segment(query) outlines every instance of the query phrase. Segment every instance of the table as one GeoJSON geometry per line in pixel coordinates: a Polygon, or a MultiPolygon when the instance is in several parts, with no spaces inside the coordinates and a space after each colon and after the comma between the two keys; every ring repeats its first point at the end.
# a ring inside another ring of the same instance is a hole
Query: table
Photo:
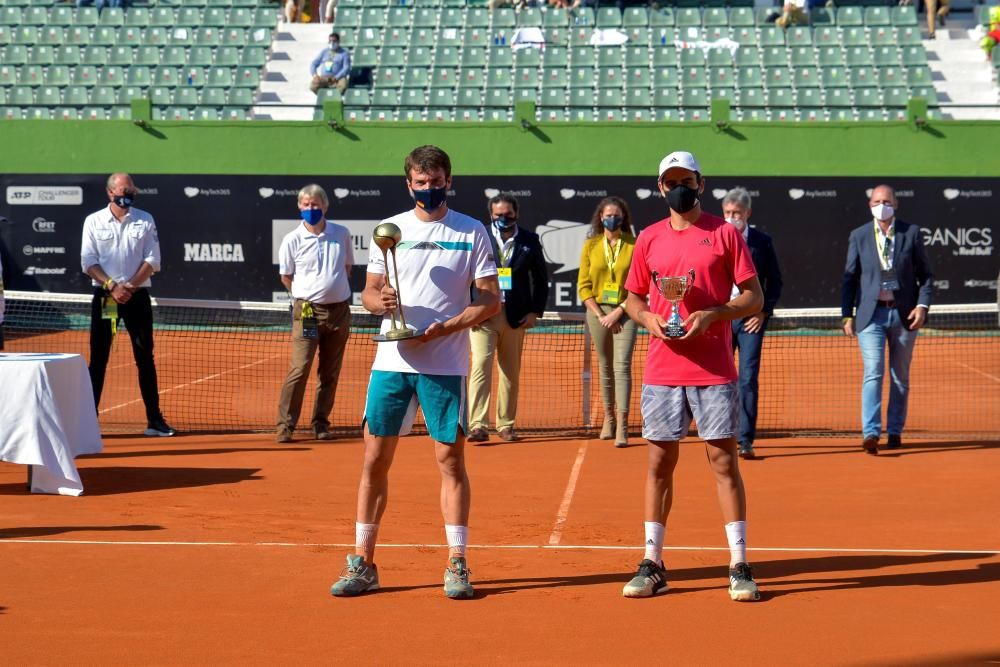
{"type": "Polygon", "coordinates": [[[48,353],[0,353],[0,460],[31,466],[29,478],[32,492],[79,496],[84,490],[74,460],[76,456],[101,452],[103,446],[98,425],[91,383],[83,358],[76,354],[48,353]]]}

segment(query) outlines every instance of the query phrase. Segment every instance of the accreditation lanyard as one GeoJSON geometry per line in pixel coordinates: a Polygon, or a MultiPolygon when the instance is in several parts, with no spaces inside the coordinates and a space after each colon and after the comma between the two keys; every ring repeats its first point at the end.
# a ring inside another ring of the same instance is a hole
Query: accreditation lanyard
{"type": "Polygon", "coordinates": [[[888,233],[883,234],[878,224],[874,222],[875,228],[875,239],[882,270],[890,270],[892,267],[892,258],[895,232],[894,223],[889,227],[888,233]]]}
{"type": "Polygon", "coordinates": [[[609,271],[609,280],[603,284],[601,294],[601,302],[610,305],[617,305],[620,301],[620,286],[615,278],[614,269],[623,244],[619,237],[613,249],[606,236],[603,241],[604,254],[609,271]]]}
{"type": "Polygon", "coordinates": [[[605,238],[603,246],[605,258],[607,263],[611,279],[614,280],[614,269],[622,247],[622,240],[620,237],[617,241],[613,249],[606,236],[605,238]]]}

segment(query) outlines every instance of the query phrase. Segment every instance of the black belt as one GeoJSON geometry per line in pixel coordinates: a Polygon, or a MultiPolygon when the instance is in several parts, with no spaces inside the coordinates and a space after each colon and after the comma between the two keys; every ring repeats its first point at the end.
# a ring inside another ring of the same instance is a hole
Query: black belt
{"type": "Polygon", "coordinates": [[[895,300],[877,300],[877,305],[883,306],[889,308],[895,308],[895,300]]]}

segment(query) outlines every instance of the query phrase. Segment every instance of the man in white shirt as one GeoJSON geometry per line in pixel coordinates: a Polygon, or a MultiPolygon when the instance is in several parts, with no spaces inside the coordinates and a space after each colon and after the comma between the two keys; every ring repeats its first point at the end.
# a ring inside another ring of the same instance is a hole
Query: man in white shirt
{"type": "Polygon", "coordinates": [[[155,222],[150,214],[132,206],[137,190],[128,173],[116,173],[109,176],[106,187],[109,205],[88,216],[84,222],[81,250],[81,265],[84,272],[91,277],[94,290],[91,312],[90,353],[89,369],[96,405],[99,406],[112,342],[117,332],[119,318],[123,320],[128,330],[138,371],[140,390],[146,411],[148,425],[144,433],[149,436],[171,436],[176,433],[165,421],[160,411],[157,377],[153,354],[153,325],[151,301],[148,290],[151,284],[150,277],[160,269],[160,250],[155,222]]]}
{"type": "Polygon", "coordinates": [[[389,314],[397,308],[397,291],[386,282],[386,274],[398,275],[402,304],[408,323],[425,332],[417,338],[379,343],[373,367],[365,406],[365,456],[358,501],[355,554],[347,556],[347,567],[330,591],[334,596],[354,596],[380,588],[373,557],[377,534],[388,496],[388,474],[400,434],[405,436],[413,422],[417,403],[421,406],[442,477],[441,502],[450,558],[443,581],[446,597],[465,600],[473,595],[465,556],[470,499],[469,480],[465,470],[464,449],[467,426],[466,384],[470,352],[468,328],[498,313],[500,305],[497,271],[484,224],[448,208],[445,201],[452,181],[449,155],[435,146],[421,146],[407,156],[404,167],[408,189],[416,207],[384,221],[399,226],[402,238],[394,253],[399,265],[387,268],[379,249],[372,245],[361,303],[372,313],[385,315],[381,328],[384,333],[390,326],[389,314]],[[476,299],[470,294],[475,285],[476,299]]]}
{"type": "Polygon", "coordinates": [[[333,407],[344,354],[349,335],[351,291],[349,281],[352,264],[352,245],[348,228],[327,221],[325,215],[329,207],[329,198],[321,186],[312,184],[301,188],[297,203],[303,223],[283,238],[279,251],[280,280],[293,298],[292,355],[289,371],[281,391],[278,410],[277,439],[279,443],[290,442],[300,414],[305,390],[314,354],[319,350],[318,380],[311,424],[316,438],[322,440],[332,439],[328,417],[333,407]]]}
{"type": "Polygon", "coordinates": [[[3,275],[2,262],[0,262],[0,351],[4,350],[4,343],[3,326],[5,308],[4,291],[3,275]]]}

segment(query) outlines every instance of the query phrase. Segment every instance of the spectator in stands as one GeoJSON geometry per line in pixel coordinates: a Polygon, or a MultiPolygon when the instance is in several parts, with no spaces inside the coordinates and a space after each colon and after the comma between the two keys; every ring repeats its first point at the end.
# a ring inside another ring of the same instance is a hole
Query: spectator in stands
{"type": "Polygon", "coordinates": [[[323,17],[323,22],[332,24],[335,20],[336,14],[336,8],[339,0],[325,0],[321,4],[321,13],[323,17]]]}
{"type": "Polygon", "coordinates": [[[283,443],[291,441],[300,413],[311,366],[317,349],[319,353],[318,380],[311,424],[315,437],[320,440],[333,439],[329,429],[329,415],[333,407],[342,363],[349,335],[351,290],[349,280],[353,259],[353,247],[348,229],[325,219],[330,202],[323,188],[311,183],[298,192],[298,206],[302,223],[284,237],[279,248],[280,280],[293,298],[292,355],[289,371],[281,391],[278,410],[277,441],[283,443]]]}
{"type": "Polygon", "coordinates": [[[97,8],[98,12],[102,11],[105,6],[126,9],[128,4],[127,0],[76,0],[76,8],[94,5],[97,8]]]}
{"type": "Polygon", "coordinates": [[[986,34],[982,39],[980,44],[986,54],[987,61],[991,59],[993,49],[1000,40],[1000,4],[990,8],[988,14],[988,25],[986,34]]]}
{"type": "Polygon", "coordinates": [[[106,188],[109,205],[88,216],[84,221],[81,248],[81,267],[92,280],[93,291],[90,334],[90,373],[96,408],[100,402],[112,343],[116,335],[119,318],[124,320],[131,342],[138,373],[140,392],[145,406],[148,426],[144,433],[148,436],[172,436],[176,433],[165,421],[160,411],[157,375],[153,353],[153,319],[151,299],[149,294],[150,278],[160,267],[160,249],[155,221],[150,214],[132,206],[137,193],[133,180],[127,173],[115,173],[108,177],[106,188]]]}
{"type": "Polygon", "coordinates": [[[806,25],[809,23],[808,8],[814,6],[809,0],[785,0],[781,13],[775,9],[769,13],[766,20],[786,29],[791,26],[796,25],[806,25]]]}
{"type": "Polygon", "coordinates": [[[519,374],[525,332],[532,327],[543,313],[548,299],[549,288],[544,256],[538,235],[517,225],[519,213],[518,201],[511,195],[502,193],[490,198],[488,207],[492,228],[491,240],[492,252],[498,268],[502,307],[499,313],[473,327],[470,334],[472,355],[469,383],[470,429],[467,441],[484,443],[488,438],[488,412],[491,393],[493,362],[495,356],[500,372],[496,405],[496,429],[501,440],[512,441],[518,439],[514,429],[518,404],[519,374]]]}
{"type": "Polygon", "coordinates": [[[601,200],[593,213],[587,238],[582,249],[578,279],[578,293],[587,311],[586,316],[587,324],[598,355],[602,405],[605,410],[600,439],[607,440],[614,439],[616,447],[628,447],[628,423],[632,381],[631,372],[633,351],[637,333],[636,324],[625,312],[626,291],[624,285],[631,263],[636,240],[632,227],[630,212],[625,200],[612,196],[601,200]]]}
{"type": "Polygon", "coordinates": [[[311,63],[310,68],[312,79],[309,89],[316,94],[320,88],[336,87],[339,92],[343,94],[349,85],[349,76],[351,69],[351,59],[348,51],[340,47],[340,35],[336,32],[332,32],[329,37],[329,46],[323,49],[311,63]]]}
{"type": "Polygon", "coordinates": [[[891,380],[887,416],[888,450],[902,447],[901,435],[906,419],[909,384],[909,368],[919,328],[925,323],[933,291],[933,277],[925,252],[919,226],[896,219],[898,206],[893,189],[885,184],[872,189],[869,203],[872,219],[856,229],[850,235],[846,266],[842,283],[842,309],[844,334],[857,337],[863,360],[862,408],[863,450],[877,456],[881,427],[882,390],[885,364],[885,348],[888,343],[891,380]]]}
{"type": "MultiPolygon", "coordinates": [[[[752,260],[762,287],[764,296],[763,305],[759,312],[731,321],[734,351],[738,349],[739,361],[740,424],[737,438],[740,458],[754,459],[753,443],[755,438],[758,409],[758,379],[763,341],[768,321],[780,296],[782,288],[782,277],[776,253],[770,236],[749,226],[752,201],[749,193],[743,188],[735,188],[725,195],[722,202],[723,217],[740,231],[750,250],[752,260]]],[[[732,292],[733,299],[739,295],[739,288],[734,284],[732,292]]]]}
{"type": "Polygon", "coordinates": [[[936,26],[944,27],[946,18],[950,11],[950,0],[925,0],[925,6],[927,17],[928,39],[936,39],[936,26]]]}

